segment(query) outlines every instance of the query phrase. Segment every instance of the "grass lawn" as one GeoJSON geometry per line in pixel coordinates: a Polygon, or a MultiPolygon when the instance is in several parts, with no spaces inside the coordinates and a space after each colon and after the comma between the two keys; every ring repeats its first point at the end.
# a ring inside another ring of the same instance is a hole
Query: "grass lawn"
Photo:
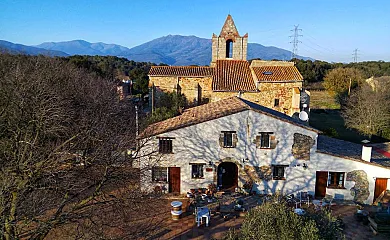
{"type": "Polygon", "coordinates": [[[310,108],[313,109],[340,109],[340,104],[336,102],[333,96],[326,91],[311,91],[310,94],[310,108]]]}
{"type": "Polygon", "coordinates": [[[360,134],[356,131],[352,130],[346,128],[344,124],[344,120],[341,115],[340,106],[335,100],[333,96],[326,91],[311,91],[310,98],[310,106],[311,110],[310,115],[310,125],[322,131],[329,136],[352,142],[359,143],[363,140],[369,137],[360,134]]]}
{"type": "Polygon", "coordinates": [[[331,131],[332,127],[337,134],[330,137],[338,138],[344,140],[357,143],[361,143],[361,141],[369,138],[363,135],[362,135],[355,131],[348,129],[344,126],[344,120],[341,115],[341,111],[339,110],[312,109],[310,113],[310,124],[311,126],[324,132],[325,134],[331,131]]]}

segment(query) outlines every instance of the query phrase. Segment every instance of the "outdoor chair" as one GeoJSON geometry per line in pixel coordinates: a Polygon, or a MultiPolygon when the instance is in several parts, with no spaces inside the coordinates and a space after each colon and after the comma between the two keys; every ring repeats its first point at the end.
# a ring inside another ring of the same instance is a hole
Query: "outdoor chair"
{"type": "Polygon", "coordinates": [[[302,205],[302,203],[306,203],[309,207],[310,203],[310,198],[308,192],[300,192],[299,197],[300,205],[302,205]]]}
{"type": "Polygon", "coordinates": [[[324,198],[322,200],[322,208],[326,207],[330,209],[331,205],[332,205],[333,197],[332,195],[328,194],[326,194],[324,198]]]}
{"type": "Polygon", "coordinates": [[[195,210],[195,214],[196,220],[195,218],[198,227],[203,223],[203,219],[205,219],[205,222],[206,226],[209,226],[211,216],[210,211],[208,207],[197,207],[195,210]]]}

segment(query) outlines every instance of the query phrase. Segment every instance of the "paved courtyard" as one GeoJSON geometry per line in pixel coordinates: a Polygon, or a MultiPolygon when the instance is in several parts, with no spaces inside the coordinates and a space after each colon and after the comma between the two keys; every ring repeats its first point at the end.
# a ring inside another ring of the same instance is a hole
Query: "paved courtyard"
{"type": "MultiPolygon", "coordinates": [[[[227,231],[231,228],[239,229],[244,219],[242,216],[229,215],[227,219],[219,215],[213,215],[211,218],[211,223],[209,227],[202,225],[199,227],[196,226],[194,215],[188,212],[184,212],[182,218],[177,221],[171,220],[169,201],[167,203],[167,209],[165,219],[161,225],[161,229],[146,239],[214,239],[221,239],[227,231]]],[[[375,236],[367,225],[363,225],[363,223],[357,221],[354,215],[356,208],[354,205],[337,205],[332,207],[332,213],[336,216],[341,216],[345,224],[345,228],[344,232],[347,240],[386,240],[390,239],[390,235],[379,234],[375,236]]],[[[252,197],[245,197],[246,208],[254,207],[257,204],[259,204],[259,198],[250,196],[252,197]]],[[[183,211],[187,207],[189,203],[188,199],[178,199],[183,202],[183,211]]]]}

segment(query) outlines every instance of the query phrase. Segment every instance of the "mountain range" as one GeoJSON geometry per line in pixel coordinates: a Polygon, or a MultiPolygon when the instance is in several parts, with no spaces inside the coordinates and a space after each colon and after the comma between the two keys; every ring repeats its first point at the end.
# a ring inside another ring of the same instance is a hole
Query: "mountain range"
{"type": "MultiPolygon", "coordinates": [[[[124,57],[134,61],[143,62],[164,63],[170,65],[206,65],[210,64],[211,58],[211,40],[194,36],[170,35],[158,38],[135,47],[129,48],[115,44],[108,44],[100,42],[96,43],[92,43],[82,40],[76,40],[61,42],[47,42],[34,46],[27,46],[0,40],[0,49],[4,49],[12,53],[20,53],[34,55],[40,54],[54,56],[85,55],[95,55],[124,57]]],[[[280,60],[288,60],[291,56],[291,52],[283,49],[271,46],[266,46],[256,43],[248,43],[248,54],[247,59],[259,58],[265,60],[279,59],[280,60]]],[[[304,60],[312,58],[297,56],[304,60]]]]}

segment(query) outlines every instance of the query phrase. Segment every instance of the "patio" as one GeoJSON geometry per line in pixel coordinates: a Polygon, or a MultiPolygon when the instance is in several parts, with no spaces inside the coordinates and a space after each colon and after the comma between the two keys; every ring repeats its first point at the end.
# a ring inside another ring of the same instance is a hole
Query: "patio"
{"type": "MultiPolygon", "coordinates": [[[[249,209],[261,204],[264,200],[264,197],[258,195],[248,196],[233,193],[225,195],[224,205],[221,204],[221,209],[219,214],[211,214],[210,226],[207,227],[203,224],[198,228],[195,221],[195,216],[190,212],[186,211],[190,203],[189,199],[185,197],[168,197],[166,206],[167,204],[166,214],[158,232],[156,232],[145,239],[221,239],[230,228],[234,228],[239,229],[243,222],[245,213],[240,212],[233,209],[236,200],[241,198],[244,202],[244,208],[249,209]],[[177,200],[183,202],[183,213],[181,219],[177,221],[172,220],[170,213],[170,207],[169,203],[174,200],[177,200]]],[[[355,216],[356,210],[356,205],[351,202],[336,202],[331,206],[332,214],[335,216],[341,216],[345,225],[344,231],[346,239],[351,240],[357,239],[368,240],[381,240],[390,239],[390,235],[380,234],[375,236],[369,228],[369,226],[357,221],[355,216]]],[[[306,208],[307,204],[303,204],[301,208],[306,208]]],[[[308,207],[315,208],[312,204],[308,207]]]]}

